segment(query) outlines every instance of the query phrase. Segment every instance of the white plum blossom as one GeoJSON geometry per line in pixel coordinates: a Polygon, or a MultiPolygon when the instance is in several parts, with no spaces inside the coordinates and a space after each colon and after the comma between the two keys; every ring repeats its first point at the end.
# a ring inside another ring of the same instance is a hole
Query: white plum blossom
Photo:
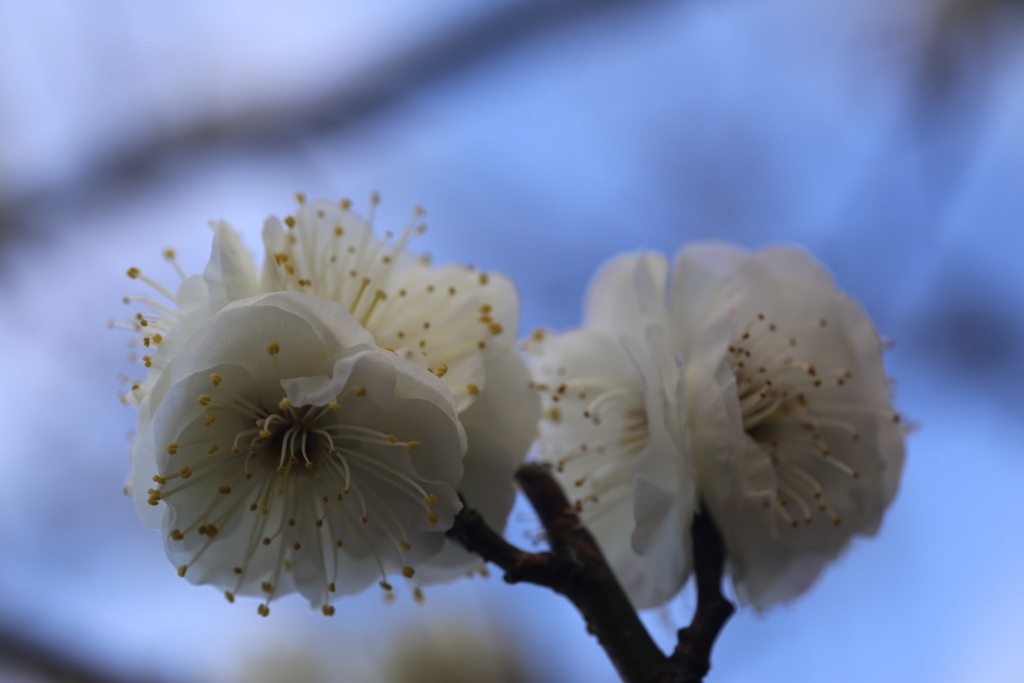
{"type": "MultiPolygon", "coordinates": [[[[425,229],[420,208],[393,242],[374,238],[370,222],[353,213],[349,202],[307,201],[299,194],[297,212],[281,221],[271,216],[263,225],[264,259],[259,287],[264,291],[291,290],[307,292],[343,303],[380,344],[441,377],[453,394],[468,440],[464,478],[458,489],[469,505],[477,510],[494,530],[503,530],[516,496],[512,476],[532,444],[541,407],[531,386],[529,370],[515,348],[520,305],[514,284],[505,276],[460,266],[431,267],[428,258],[415,257],[405,249],[410,240],[425,229]]],[[[483,561],[452,541],[443,550],[418,576],[425,583],[449,580],[483,567],[483,561]]],[[[379,201],[374,194],[371,209],[379,201]]]]}
{"type": "Polygon", "coordinates": [[[556,336],[537,332],[527,346],[536,384],[545,402],[537,455],[555,465],[555,472],[637,608],[661,606],[683,586],[691,569],[685,541],[694,509],[695,493],[685,422],[679,419],[680,372],[670,353],[650,354],[646,345],[667,347],[665,293],[668,266],[658,254],[640,254],[610,264],[597,273],[589,290],[582,328],[556,336]]]}
{"type": "Polygon", "coordinates": [[[465,438],[451,394],[437,376],[378,347],[369,333],[338,303],[298,293],[284,292],[256,295],[226,305],[195,330],[147,397],[148,415],[137,435],[132,474],[134,498],[142,520],[165,533],[166,550],[181,575],[192,582],[217,585],[231,602],[237,594],[263,596],[258,612],[266,617],[272,599],[296,590],[330,616],[334,596],[354,593],[377,581],[388,591],[387,574],[396,570],[411,578],[417,565],[440,551],[444,536],[431,530],[449,527],[461,504],[454,489],[461,478],[465,438]]]}
{"type": "Polygon", "coordinates": [[[706,242],[683,250],[676,259],[671,316],[676,350],[682,354],[687,397],[685,409],[701,495],[727,546],[732,580],[740,599],[761,609],[803,593],[856,534],[873,535],[896,492],[903,466],[905,428],[891,406],[891,389],[882,364],[882,342],[864,311],[853,299],[837,290],[829,273],[805,252],[794,248],[768,248],[752,254],[726,244],[706,242]]]}
{"type": "Polygon", "coordinates": [[[855,534],[874,534],[897,489],[903,461],[903,427],[892,408],[879,337],[858,303],[836,289],[829,274],[801,249],[775,247],[752,254],[722,243],[689,246],[677,256],[670,293],[666,260],[654,254],[627,254],[602,267],[590,289],[583,329],[534,342],[532,367],[545,399],[540,455],[554,463],[638,608],[662,604],[687,579],[688,560],[667,564],[641,543],[652,525],[664,534],[674,556],[688,556],[686,530],[698,503],[709,513],[725,539],[730,574],[739,599],[760,608],[800,595],[855,534]],[[668,490],[668,482],[685,494],[670,508],[650,486],[668,490]],[[607,420],[612,408],[630,419],[607,420]],[[588,384],[603,391],[579,391],[588,384]]]}
{"type": "MultiPolygon", "coordinates": [[[[126,303],[141,302],[146,309],[124,326],[137,331],[145,348],[141,359],[147,370],[146,377],[133,383],[125,399],[139,408],[139,434],[145,431],[155,409],[152,396],[166,391],[167,380],[196,331],[225,306],[263,293],[288,291],[337,303],[370,335],[372,343],[435,376],[451,394],[469,442],[459,492],[498,531],[503,528],[515,498],[512,477],[534,438],[540,402],[530,386],[529,370],[514,348],[519,313],[516,287],[504,276],[459,266],[432,267],[427,257],[415,257],[406,250],[409,240],[425,230],[419,208],[397,239],[387,232],[382,240],[372,232],[372,211],[379,199],[372,197],[371,214],[366,220],[352,211],[350,202],[308,201],[299,193],[296,212],[281,220],[270,216],[263,225],[264,263],[259,270],[235,231],[224,221],[215,221],[212,255],[203,273],[186,277],[170,250],[166,254],[184,280],[174,293],[132,267],[128,276],[144,281],[161,296],[126,297],[126,303]]],[[[427,583],[452,579],[482,567],[482,560],[448,541],[432,559],[417,568],[416,582],[427,583]]],[[[133,463],[140,445],[137,438],[132,447],[133,463]]]]}

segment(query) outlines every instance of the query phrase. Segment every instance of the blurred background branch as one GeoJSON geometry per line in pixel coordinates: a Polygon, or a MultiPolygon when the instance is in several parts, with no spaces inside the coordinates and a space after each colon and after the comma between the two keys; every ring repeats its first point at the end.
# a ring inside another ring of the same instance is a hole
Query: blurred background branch
{"type": "Polygon", "coordinates": [[[668,0],[516,0],[496,3],[466,20],[453,20],[445,28],[383,56],[378,62],[365,64],[355,74],[303,99],[266,99],[249,102],[247,106],[218,114],[209,112],[180,122],[178,126],[158,126],[145,130],[143,135],[126,135],[85,163],[81,172],[51,184],[11,192],[19,185],[0,182],[0,238],[21,222],[30,207],[56,203],[72,208],[78,202],[89,201],[98,193],[117,187],[126,193],[151,178],[161,166],[171,160],[198,156],[212,158],[229,152],[292,149],[298,140],[339,131],[381,116],[383,112],[402,105],[408,99],[544,35],[613,12],[664,2],[668,0]]]}
{"type": "Polygon", "coordinates": [[[8,680],[3,673],[25,675],[30,682],[39,680],[56,683],[159,683],[167,680],[161,676],[149,675],[145,677],[126,677],[104,669],[99,663],[75,659],[65,650],[44,644],[25,635],[8,626],[0,626],[0,680],[8,680]]]}

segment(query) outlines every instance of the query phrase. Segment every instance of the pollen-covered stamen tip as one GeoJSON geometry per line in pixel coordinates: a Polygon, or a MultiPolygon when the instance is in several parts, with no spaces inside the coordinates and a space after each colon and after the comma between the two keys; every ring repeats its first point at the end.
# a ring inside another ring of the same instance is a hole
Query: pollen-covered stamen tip
{"type": "Polygon", "coordinates": [[[175,249],[168,247],[161,252],[165,260],[172,264],[180,278],[183,280],[187,279],[187,274],[177,260],[177,254],[175,249]]]}
{"type": "Polygon", "coordinates": [[[158,282],[147,276],[142,273],[138,267],[131,267],[126,272],[129,278],[134,279],[138,279],[144,282],[172,302],[176,301],[175,295],[158,282]]]}
{"type": "Polygon", "coordinates": [[[860,472],[834,456],[821,431],[825,427],[847,433],[853,443],[861,438],[858,429],[847,420],[834,416],[836,412],[872,412],[871,407],[820,401],[818,392],[828,383],[842,392],[854,374],[846,368],[820,368],[808,361],[791,355],[798,345],[797,336],[805,330],[825,328],[829,322],[823,318],[809,321],[792,335],[774,335],[778,327],[759,313],[729,348],[729,359],[737,378],[744,428],[769,453],[778,479],[778,493],[775,508],[781,518],[795,528],[801,525],[786,510],[787,502],[794,502],[801,509],[803,522],[811,524],[810,500],[838,526],[841,522],[839,515],[823,501],[827,496],[819,482],[798,460],[805,454],[816,456],[816,460],[854,479],[860,478],[860,472]]]}

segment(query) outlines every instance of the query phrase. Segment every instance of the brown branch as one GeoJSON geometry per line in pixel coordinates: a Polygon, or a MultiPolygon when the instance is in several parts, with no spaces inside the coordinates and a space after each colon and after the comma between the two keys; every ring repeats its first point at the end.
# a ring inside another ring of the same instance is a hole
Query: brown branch
{"type": "Polygon", "coordinates": [[[154,121],[116,136],[117,143],[81,164],[82,173],[18,193],[0,181],[0,239],[9,223],[11,233],[33,207],[63,205],[69,213],[81,210],[83,204],[99,199],[109,201],[102,193],[127,186],[132,193],[138,183],[162,183],[161,169],[185,159],[195,163],[242,151],[277,154],[282,149],[301,150],[300,140],[355,129],[359,124],[409,104],[420,93],[442,85],[545,36],[598,18],[666,3],[655,0],[522,0],[511,3],[497,3],[488,11],[464,13],[463,20],[452,21],[382,59],[364,63],[358,72],[352,73],[348,62],[341,63],[333,82],[325,83],[321,91],[307,98],[258,98],[244,107],[194,112],[179,126],[158,126],[154,121]]]}
{"type": "Polygon", "coordinates": [[[4,625],[0,625],[0,678],[4,669],[23,672],[43,679],[68,683],[154,683],[157,679],[151,677],[137,678],[118,675],[93,663],[77,659],[69,653],[35,640],[4,625]]]}
{"type": "Polygon", "coordinates": [[[690,625],[678,630],[678,643],[670,658],[681,675],[681,679],[668,678],[663,680],[683,683],[700,683],[710,668],[711,650],[718,635],[735,610],[734,606],[722,595],[721,586],[725,557],[724,544],[710,517],[703,511],[695,516],[691,529],[693,544],[695,576],[698,597],[696,610],[690,625]]]}
{"type": "Polygon", "coordinates": [[[526,464],[517,471],[516,478],[536,511],[546,532],[550,551],[537,553],[526,552],[507,542],[489,527],[475,510],[464,506],[448,535],[466,548],[501,568],[508,583],[526,582],[548,587],[570,599],[585,619],[588,631],[596,636],[625,683],[698,683],[710,668],[709,659],[713,642],[734,609],[722,595],[720,588],[724,559],[724,548],[717,531],[706,516],[699,515],[694,519],[693,535],[698,595],[697,610],[691,625],[679,631],[679,643],[671,657],[666,657],[653,641],[609,566],[593,536],[585,529],[547,465],[526,464]]]}
{"type": "Polygon", "coordinates": [[[522,582],[531,583],[556,589],[562,571],[555,567],[555,558],[549,553],[532,553],[524,551],[508,543],[502,536],[491,529],[476,510],[463,506],[447,535],[458,542],[465,548],[499,567],[505,572],[504,580],[511,584],[522,582]]]}
{"type": "Polygon", "coordinates": [[[546,466],[531,464],[519,468],[516,477],[523,491],[538,514],[546,532],[551,556],[557,560],[556,567],[562,570],[553,589],[570,599],[585,619],[589,632],[596,636],[622,678],[629,683],[649,682],[666,663],[666,658],[650,636],[608,564],[594,538],[582,524],[560,486],[546,466]]]}

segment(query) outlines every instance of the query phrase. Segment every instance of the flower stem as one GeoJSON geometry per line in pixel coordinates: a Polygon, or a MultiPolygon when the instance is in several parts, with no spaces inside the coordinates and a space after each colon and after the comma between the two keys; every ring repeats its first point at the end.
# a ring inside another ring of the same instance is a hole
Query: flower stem
{"type": "MultiPolygon", "coordinates": [[[[696,610],[690,625],[679,630],[677,645],[670,659],[684,676],[681,681],[701,681],[710,668],[711,650],[718,635],[735,610],[734,606],[722,595],[721,586],[725,557],[724,542],[709,516],[701,512],[695,516],[691,530],[693,542],[695,574],[698,600],[696,610]]],[[[677,679],[665,678],[666,683],[677,679]]]]}
{"type": "Polygon", "coordinates": [[[697,610],[691,625],[679,631],[679,642],[671,657],[665,656],[653,641],[608,564],[592,535],[583,526],[547,465],[527,463],[517,471],[516,478],[536,511],[546,532],[550,551],[537,553],[526,552],[509,543],[487,526],[478,512],[464,506],[448,535],[469,550],[500,567],[509,583],[525,582],[548,587],[573,601],[586,622],[588,631],[596,636],[625,683],[698,683],[708,671],[711,646],[734,609],[720,591],[724,559],[723,542],[709,518],[701,514],[694,519],[693,535],[698,595],[697,610]]]}

